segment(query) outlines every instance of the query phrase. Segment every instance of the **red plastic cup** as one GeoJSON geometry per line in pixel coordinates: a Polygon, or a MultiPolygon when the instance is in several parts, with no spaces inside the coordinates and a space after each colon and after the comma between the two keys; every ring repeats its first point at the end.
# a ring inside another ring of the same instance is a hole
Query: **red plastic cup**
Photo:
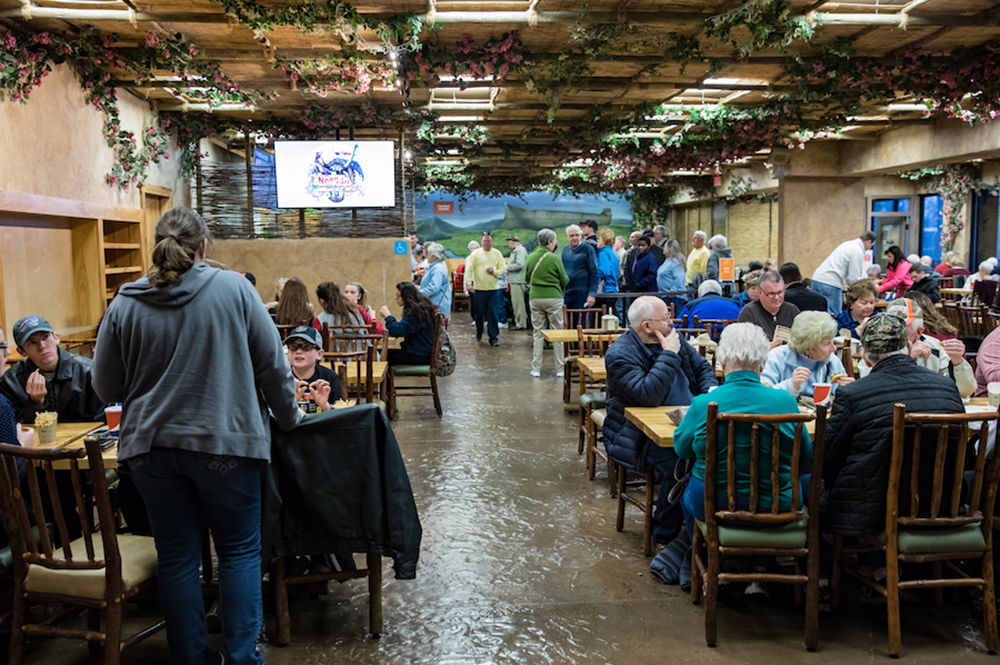
{"type": "Polygon", "coordinates": [[[829,399],[831,392],[831,388],[832,384],[828,383],[814,383],[814,390],[813,399],[815,404],[825,404],[829,399]]]}
{"type": "Polygon", "coordinates": [[[119,430],[122,412],[122,408],[120,405],[116,405],[105,408],[105,414],[108,428],[110,432],[115,433],[119,430]]]}

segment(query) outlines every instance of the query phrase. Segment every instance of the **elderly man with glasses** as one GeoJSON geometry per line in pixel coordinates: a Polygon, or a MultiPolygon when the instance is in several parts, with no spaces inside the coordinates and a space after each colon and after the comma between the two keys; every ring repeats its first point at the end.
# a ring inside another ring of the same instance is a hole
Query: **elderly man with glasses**
{"type": "Polygon", "coordinates": [[[607,376],[607,414],[603,428],[603,436],[608,455],[618,463],[630,469],[641,469],[647,464],[651,465],[660,477],[660,490],[653,517],[653,535],[656,542],[667,543],[679,532],[683,519],[679,504],[671,506],[667,498],[675,483],[674,467],[678,459],[672,448],[662,448],[655,445],[624,416],[625,407],[688,406],[694,396],[702,394],[718,384],[714,371],[710,364],[673,329],[667,306],[657,297],[643,296],[636,299],[628,309],[628,318],[631,328],[610,346],[605,357],[607,376]]]}
{"type": "Polygon", "coordinates": [[[18,351],[25,357],[0,377],[0,392],[13,403],[20,423],[32,423],[37,412],[56,411],[63,422],[84,422],[102,420],[104,405],[94,392],[91,382],[93,360],[66,351],[59,346],[60,339],[47,320],[37,314],[18,319],[11,332],[18,351]]]}
{"type": "Polygon", "coordinates": [[[775,334],[779,325],[790,329],[796,315],[800,313],[799,307],[785,301],[785,284],[780,274],[775,271],[765,271],[761,276],[758,283],[759,291],[759,300],[747,304],[740,312],[738,322],[750,322],[762,328],[765,334],[771,342],[770,346],[773,348],[788,340],[781,337],[775,338],[775,334]]]}

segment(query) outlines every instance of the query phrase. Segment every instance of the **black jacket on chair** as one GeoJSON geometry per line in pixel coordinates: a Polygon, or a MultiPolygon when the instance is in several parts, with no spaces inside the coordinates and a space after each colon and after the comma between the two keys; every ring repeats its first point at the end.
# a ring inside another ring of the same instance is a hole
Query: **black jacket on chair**
{"type": "Polygon", "coordinates": [[[386,416],[377,405],[367,404],[310,416],[291,432],[284,432],[272,422],[272,465],[278,496],[268,491],[265,502],[265,546],[264,552],[272,555],[376,552],[393,558],[396,579],[411,579],[415,577],[422,531],[404,462],[386,416]]]}
{"type": "Polygon", "coordinates": [[[834,404],[827,424],[823,474],[824,484],[822,530],[843,535],[857,536],[883,532],[885,524],[885,503],[892,443],[893,408],[895,403],[903,403],[909,412],[936,413],[964,413],[964,406],[953,380],[916,365],[912,359],[904,355],[895,355],[884,359],[873,367],[868,376],[838,388],[834,404]]]}

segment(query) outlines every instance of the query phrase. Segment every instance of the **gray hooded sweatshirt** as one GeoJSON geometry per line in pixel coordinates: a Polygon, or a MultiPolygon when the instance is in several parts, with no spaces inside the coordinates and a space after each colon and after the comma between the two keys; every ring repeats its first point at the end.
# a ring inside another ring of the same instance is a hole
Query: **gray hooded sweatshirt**
{"type": "Polygon", "coordinates": [[[153,287],[146,278],[124,285],[109,307],[101,324],[94,355],[93,388],[104,402],[123,402],[119,461],[147,453],[153,447],[175,448],[198,452],[270,460],[270,437],[266,419],[268,406],[282,429],[292,429],[299,421],[291,372],[277,330],[252,286],[241,274],[196,263],[179,284],[164,288],[153,287]]]}

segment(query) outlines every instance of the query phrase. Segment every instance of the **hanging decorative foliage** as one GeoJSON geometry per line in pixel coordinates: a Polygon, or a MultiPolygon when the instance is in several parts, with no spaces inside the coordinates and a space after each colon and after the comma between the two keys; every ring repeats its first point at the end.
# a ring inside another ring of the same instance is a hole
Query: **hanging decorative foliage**
{"type": "Polygon", "coordinates": [[[352,50],[335,56],[305,60],[298,60],[277,58],[272,63],[274,67],[284,73],[287,81],[293,82],[299,88],[316,95],[325,96],[330,92],[351,92],[357,94],[365,94],[371,91],[373,86],[390,87],[395,84],[397,74],[394,67],[385,63],[372,61],[372,54],[352,50]]]}
{"type": "Polygon", "coordinates": [[[772,47],[783,50],[797,40],[809,40],[814,36],[817,23],[801,17],[792,17],[791,8],[785,0],[749,0],[738,7],[706,20],[705,34],[729,43],[738,50],[740,57],[744,58],[755,52],[772,47]],[[743,39],[740,32],[733,34],[738,27],[749,32],[749,39],[743,39]]]}
{"type": "Polygon", "coordinates": [[[516,30],[489,39],[479,46],[474,45],[471,37],[467,36],[452,46],[433,46],[425,44],[422,48],[402,60],[402,76],[412,87],[432,87],[441,82],[441,75],[449,76],[454,85],[464,90],[471,81],[490,81],[499,85],[522,61],[522,43],[516,30]]]}

